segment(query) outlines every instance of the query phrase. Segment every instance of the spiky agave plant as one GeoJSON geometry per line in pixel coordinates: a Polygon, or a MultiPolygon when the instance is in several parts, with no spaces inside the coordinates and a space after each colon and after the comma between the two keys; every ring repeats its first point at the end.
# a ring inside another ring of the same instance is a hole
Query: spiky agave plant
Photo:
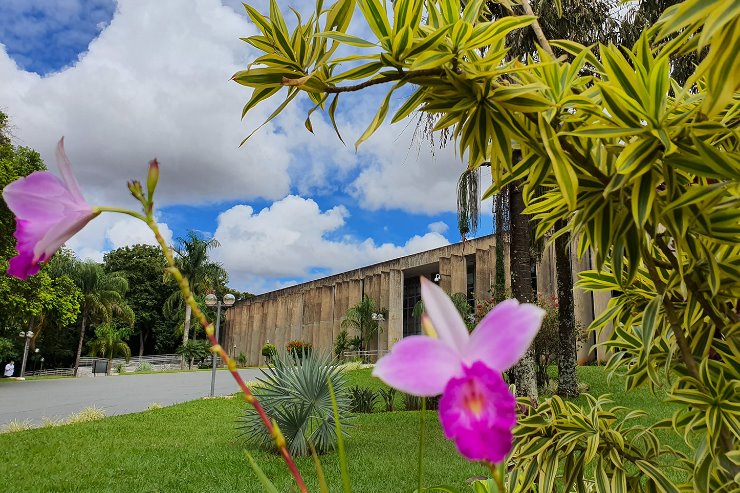
{"type": "MultiPolygon", "coordinates": [[[[350,404],[345,376],[329,354],[318,352],[305,353],[304,358],[294,358],[286,353],[279,354],[268,369],[262,370],[263,376],[258,378],[261,388],[254,389],[255,393],[269,417],[277,423],[285,438],[291,455],[298,456],[310,454],[310,444],[320,453],[331,451],[336,447],[337,441],[328,381],[331,381],[336,397],[341,427],[344,432],[350,424],[349,410],[350,404]]],[[[265,428],[258,415],[252,408],[248,408],[239,422],[239,427],[250,443],[266,448],[274,447],[274,441],[265,428]]]]}

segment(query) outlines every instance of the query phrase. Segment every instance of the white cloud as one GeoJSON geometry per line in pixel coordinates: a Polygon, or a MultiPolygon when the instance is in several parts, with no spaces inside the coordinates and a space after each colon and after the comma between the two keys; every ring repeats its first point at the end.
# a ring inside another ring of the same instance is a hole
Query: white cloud
{"type": "Polygon", "coordinates": [[[249,205],[237,205],[222,213],[218,219],[218,227],[214,236],[222,246],[213,251],[213,257],[222,262],[230,274],[232,285],[255,292],[272,289],[285,279],[302,280],[330,273],[336,273],[449,244],[448,240],[438,232],[430,232],[422,236],[414,235],[402,245],[389,243],[377,244],[372,238],[334,237],[335,233],[344,225],[349,213],[342,205],[322,212],[313,200],[291,195],[257,212],[249,205]],[[318,270],[323,274],[312,276],[318,270]]]}
{"type": "MultiPolygon", "coordinates": [[[[104,213],[86,226],[83,230],[68,241],[65,245],[70,248],[82,259],[88,259],[100,262],[103,258],[104,253],[117,248],[139,244],[157,245],[154,235],[145,223],[134,218],[108,213],[104,213]]],[[[173,233],[166,224],[158,223],[159,228],[162,235],[168,244],[172,244],[173,233]]]]}
{"type": "Polygon", "coordinates": [[[444,234],[448,229],[449,227],[445,222],[441,221],[437,221],[437,222],[430,223],[428,226],[429,231],[440,234],[444,234]]]}

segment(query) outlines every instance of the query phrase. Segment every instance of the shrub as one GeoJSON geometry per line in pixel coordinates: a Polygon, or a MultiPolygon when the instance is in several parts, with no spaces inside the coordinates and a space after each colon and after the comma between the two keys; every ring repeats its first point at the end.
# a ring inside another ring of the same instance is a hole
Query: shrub
{"type": "Polygon", "coordinates": [[[150,363],[146,362],[140,362],[136,367],[135,372],[139,373],[142,372],[151,372],[153,371],[153,367],[150,363]]]}
{"type": "Polygon", "coordinates": [[[364,388],[357,386],[355,386],[350,389],[351,403],[350,408],[352,412],[361,413],[372,413],[378,396],[371,388],[364,388]]]}
{"type": "Polygon", "coordinates": [[[25,420],[21,421],[17,420],[13,420],[3,425],[0,429],[0,433],[11,433],[28,430],[34,428],[33,423],[29,420],[25,420]]]}
{"type": "Polygon", "coordinates": [[[238,366],[242,367],[246,367],[247,365],[247,357],[245,353],[244,352],[240,352],[236,359],[238,366]]]}
{"type": "Polygon", "coordinates": [[[385,407],[385,411],[390,412],[394,411],[395,402],[395,398],[397,391],[395,388],[379,388],[379,394],[384,403],[385,407]]]}
{"type": "MultiPolygon", "coordinates": [[[[405,410],[410,411],[416,411],[421,410],[422,406],[422,398],[420,397],[409,394],[404,394],[404,406],[405,410]]],[[[426,398],[426,410],[434,410],[438,409],[439,396],[426,398]]]]}
{"type": "MultiPolygon", "coordinates": [[[[344,430],[350,425],[348,417],[350,401],[346,386],[346,379],[340,368],[333,364],[331,357],[327,354],[315,353],[306,353],[304,358],[296,359],[287,354],[277,356],[272,366],[262,370],[263,376],[259,377],[260,387],[254,389],[254,393],[259,399],[268,416],[275,420],[285,437],[290,453],[297,456],[310,454],[309,444],[313,445],[318,453],[330,451],[336,447],[337,438],[328,382],[330,381],[334,389],[342,428],[344,430]]],[[[274,440],[267,432],[257,412],[250,405],[241,419],[238,428],[242,430],[248,442],[274,451],[274,440]]]]}
{"type": "Polygon", "coordinates": [[[286,347],[287,352],[292,356],[297,359],[301,359],[307,355],[312,351],[312,344],[309,342],[295,340],[288,343],[286,347]]]}
{"type": "Polygon", "coordinates": [[[93,405],[85,408],[80,411],[69,416],[65,421],[66,424],[71,424],[89,422],[98,420],[103,418],[107,415],[103,409],[93,405]]]}
{"type": "Polygon", "coordinates": [[[208,341],[204,340],[189,340],[177,349],[177,353],[182,355],[188,362],[189,370],[195,362],[197,365],[210,355],[210,345],[208,341]]]}
{"type": "Polygon", "coordinates": [[[125,373],[126,368],[126,364],[122,363],[117,363],[114,368],[115,372],[120,375],[121,374],[125,373]]]}
{"type": "MultiPolygon", "coordinates": [[[[274,360],[277,355],[277,349],[275,345],[268,343],[263,346],[261,351],[261,355],[265,358],[268,364],[274,360]]],[[[246,361],[246,356],[245,359],[246,361]]]]}
{"type": "Polygon", "coordinates": [[[558,304],[557,297],[553,296],[548,297],[538,294],[537,305],[544,309],[546,314],[541,327],[533,343],[533,347],[536,370],[536,377],[538,387],[542,388],[547,386],[550,378],[547,369],[557,358],[559,347],[559,327],[558,304]]]}

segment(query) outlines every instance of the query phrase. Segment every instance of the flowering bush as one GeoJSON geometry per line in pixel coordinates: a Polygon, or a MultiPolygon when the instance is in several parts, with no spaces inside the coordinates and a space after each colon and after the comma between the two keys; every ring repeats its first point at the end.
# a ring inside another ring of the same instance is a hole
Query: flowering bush
{"type": "MultiPolygon", "coordinates": [[[[261,354],[265,358],[267,363],[271,363],[277,355],[277,349],[275,345],[270,343],[267,343],[262,347],[261,354]]],[[[246,363],[246,355],[244,359],[246,363]]]]}
{"type": "Polygon", "coordinates": [[[297,340],[293,340],[287,344],[286,349],[289,354],[295,358],[301,359],[307,354],[311,352],[313,347],[311,343],[297,340]]]}

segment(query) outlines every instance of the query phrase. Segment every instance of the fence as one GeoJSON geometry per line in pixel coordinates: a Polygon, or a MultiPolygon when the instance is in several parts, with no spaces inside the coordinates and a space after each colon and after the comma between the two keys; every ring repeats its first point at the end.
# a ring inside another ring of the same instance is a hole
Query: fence
{"type": "MultiPolygon", "coordinates": [[[[155,371],[181,370],[181,356],[178,354],[167,354],[165,355],[135,356],[130,358],[128,362],[123,358],[113,358],[110,370],[115,371],[121,370],[128,373],[138,371],[155,371]]],[[[58,368],[32,372],[26,371],[25,376],[72,376],[74,372],[74,368],[58,368]]],[[[93,367],[95,361],[105,360],[104,358],[90,357],[81,357],[78,376],[92,375],[93,367]]],[[[218,367],[223,366],[221,358],[217,356],[216,363],[218,367]]],[[[210,366],[212,358],[208,357],[205,361],[210,366]]]]}
{"type": "Polygon", "coordinates": [[[346,351],[342,353],[342,359],[345,361],[350,361],[359,360],[365,363],[374,363],[383,356],[389,352],[389,350],[374,350],[370,351],[346,351]]]}

